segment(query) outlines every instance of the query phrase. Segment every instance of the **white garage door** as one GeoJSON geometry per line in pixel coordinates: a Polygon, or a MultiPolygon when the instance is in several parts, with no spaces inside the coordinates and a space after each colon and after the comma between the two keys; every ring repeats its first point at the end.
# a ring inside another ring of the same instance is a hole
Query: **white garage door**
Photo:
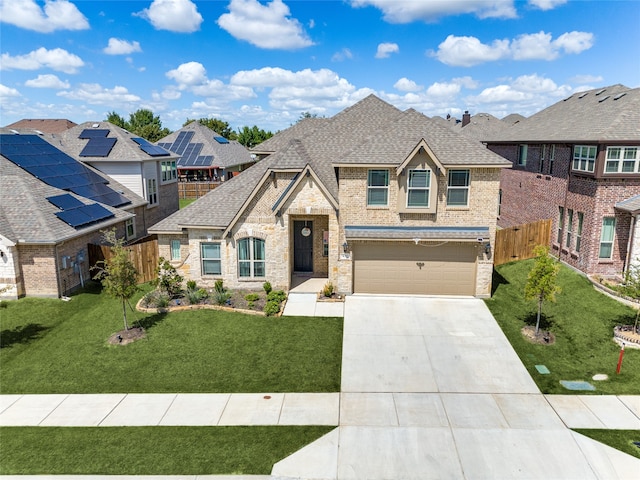
{"type": "Polygon", "coordinates": [[[475,295],[476,263],[478,246],[474,243],[448,243],[437,246],[428,246],[421,243],[379,242],[353,243],[354,268],[354,293],[451,295],[475,295]]]}

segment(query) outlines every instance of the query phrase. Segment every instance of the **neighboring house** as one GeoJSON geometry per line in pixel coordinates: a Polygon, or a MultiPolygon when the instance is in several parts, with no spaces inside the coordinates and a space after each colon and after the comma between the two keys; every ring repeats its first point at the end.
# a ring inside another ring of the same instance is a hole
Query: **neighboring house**
{"type": "Polygon", "coordinates": [[[13,299],[24,296],[61,297],[71,292],[91,277],[87,244],[103,244],[102,231],[115,228],[118,236],[134,237],[132,226],[135,219],[144,216],[146,201],[124,186],[96,170],[76,160],[51,144],[43,136],[32,133],[16,134],[0,128],[0,175],[2,183],[0,190],[0,289],[4,290],[0,297],[13,299]]]}
{"type": "Polygon", "coordinates": [[[302,134],[293,135],[285,130],[253,150],[265,154],[272,151],[268,144],[277,146],[271,154],[246,171],[149,229],[158,236],[160,254],[171,260],[175,267],[202,286],[211,286],[219,278],[229,287],[260,288],[265,280],[275,288],[290,289],[294,275],[325,277],[342,293],[399,293],[489,296],[491,291],[492,250],[495,233],[500,170],[511,165],[476,142],[462,137],[413,110],[402,111],[372,95],[331,118],[294,126],[302,134]],[[288,137],[286,144],[277,142],[280,134],[288,137]]]}
{"type": "Polygon", "coordinates": [[[243,145],[236,141],[226,139],[208,127],[194,121],[158,141],[157,145],[170,151],[179,157],[177,164],[179,179],[186,181],[222,181],[230,179],[233,175],[233,171],[242,171],[255,163],[255,159],[243,145]]]}
{"type": "Polygon", "coordinates": [[[637,201],[630,200],[640,194],[640,89],[629,89],[621,84],[577,93],[525,119],[521,120],[499,135],[485,139],[488,148],[512,162],[513,168],[502,172],[499,226],[508,227],[544,219],[553,219],[552,251],[568,264],[588,274],[619,275],[626,270],[630,262],[640,257],[640,252],[637,247],[637,201]]]}
{"type": "Polygon", "coordinates": [[[52,137],[50,141],[59,148],[76,159],[101,171],[139,196],[147,200],[147,206],[142,215],[137,215],[135,219],[135,232],[138,237],[147,235],[147,227],[156,223],[179,209],[179,200],[177,180],[177,166],[178,156],[108,122],[86,122],[52,137]]]}
{"type": "Polygon", "coordinates": [[[488,137],[493,137],[510,128],[511,124],[505,122],[488,113],[480,113],[472,115],[465,111],[462,121],[454,124],[449,125],[454,131],[477,141],[481,141],[488,137]]]}
{"type": "Polygon", "coordinates": [[[4,128],[14,130],[32,130],[46,134],[53,134],[60,133],[77,125],[76,123],[66,119],[23,119],[4,127],[4,128]]]}

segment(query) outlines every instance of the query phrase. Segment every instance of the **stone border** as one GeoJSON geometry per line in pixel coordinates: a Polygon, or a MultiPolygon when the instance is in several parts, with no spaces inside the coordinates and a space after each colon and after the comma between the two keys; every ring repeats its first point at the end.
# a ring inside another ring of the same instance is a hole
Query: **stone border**
{"type": "MultiPolygon", "coordinates": [[[[161,308],[154,308],[142,307],[141,304],[144,297],[143,297],[136,303],[136,310],[141,312],[150,313],[165,313],[178,311],[199,310],[203,309],[242,313],[247,314],[266,317],[266,313],[262,311],[241,309],[230,307],[216,305],[206,304],[189,305],[173,306],[161,308]]],[[[282,315],[286,301],[286,299],[281,303],[280,310],[276,315],[272,315],[272,317],[278,317],[282,315]]]]}

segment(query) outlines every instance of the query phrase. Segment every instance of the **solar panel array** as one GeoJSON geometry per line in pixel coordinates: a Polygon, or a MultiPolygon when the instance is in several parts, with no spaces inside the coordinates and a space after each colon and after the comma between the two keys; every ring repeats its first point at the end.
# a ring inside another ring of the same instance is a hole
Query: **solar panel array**
{"type": "Polygon", "coordinates": [[[80,153],[79,156],[84,157],[107,157],[117,141],[117,138],[106,138],[110,131],[107,129],[84,129],[78,137],[80,139],[89,139],[89,141],[80,153]]]}
{"type": "Polygon", "coordinates": [[[74,197],[69,194],[64,194],[45,198],[55,206],[62,210],[55,213],[57,217],[74,228],[76,228],[98,222],[116,216],[104,207],[96,203],[86,205],[74,197]]]}
{"type": "Polygon", "coordinates": [[[181,156],[177,163],[178,168],[189,169],[195,169],[199,167],[211,167],[214,159],[214,155],[200,155],[204,144],[200,143],[189,143],[196,132],[191,131],[181,131],[173,143],[167,142],[158,144],[159,146],[169,150],[181,156]]]}
{"type": "Polygon", "coordinates": [[[154,145],[147,141],[145,138],[135,137],[131,139],[138,144],[143,151],[149,155],[154,157],[159,156],[168,156],[171,154],[166,150],[159,146],[154,145]]]}
{"type": "Polygon", "coordinates": [[[219,136],[214,136],[214,138],[218,143],[223,144],[228,144],[229,142],[226,138],[219,136]]]}
{"type": "Polygon", "coordinates": [[[119,207],[131,203],[125,196],[117,192],[108,186],[108,181],[81,163],[56,148],[37,135],[26,135],[0,134],[0,154],[38,179],[49,185],[113,207],[119,207]]]}

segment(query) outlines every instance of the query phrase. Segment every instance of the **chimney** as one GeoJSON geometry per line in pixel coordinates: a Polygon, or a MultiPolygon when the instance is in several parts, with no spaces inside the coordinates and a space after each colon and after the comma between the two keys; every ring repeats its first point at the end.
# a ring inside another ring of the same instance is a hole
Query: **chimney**
{"type": "Polygon", "coordinates": [[[462,127],[463,127],[470,123],[471,116],[470,115],[468,110],[466,111],[465,111],[462,117],[462,127]]]}

